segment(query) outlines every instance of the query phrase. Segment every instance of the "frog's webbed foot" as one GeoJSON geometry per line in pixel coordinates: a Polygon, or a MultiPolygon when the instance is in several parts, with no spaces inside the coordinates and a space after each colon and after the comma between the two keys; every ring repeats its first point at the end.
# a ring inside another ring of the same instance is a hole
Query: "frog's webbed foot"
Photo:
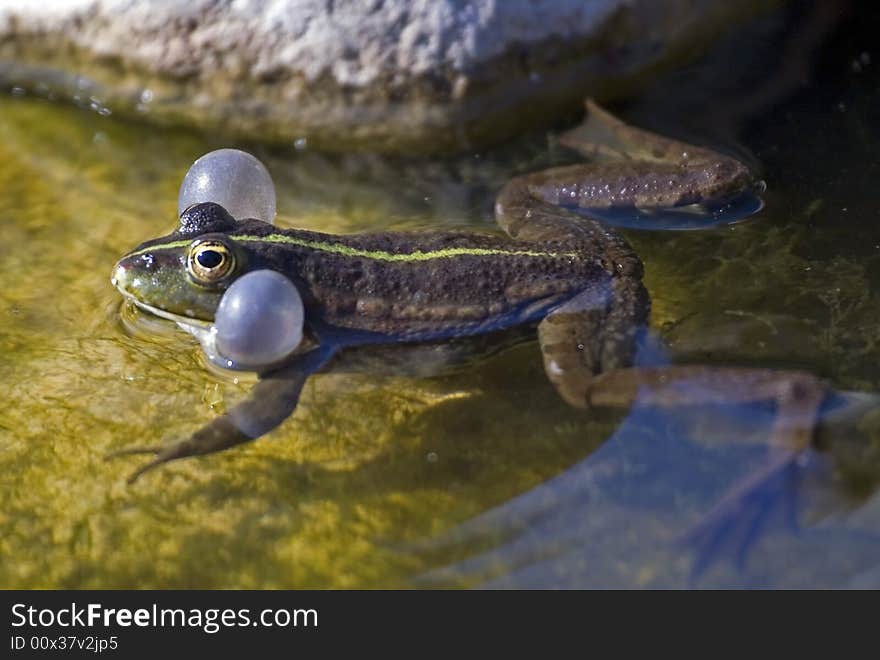
{"type": "Polygon", "coordinates": [[[168,462],[182,458],[208,454],[220,451],[257,439],[278,426],[295,411],[304,384],[308,377],[325,365],[335,352],[333,348],[318,347],[298,357],[288,365],[260,375],[261,379],[252,390],[246,400],[236,405],[227,413],[216,418],[194,433],[188,439],[166,446],[148,446],[127,448],[108,454],[107,459],[131,455],[154,454],[154,458],[131,474],[126,481],[131,484],[145,473],[168,462]]]}
{"type": "Polygon", "coordinates": [[[135,455],[153,454],[156,458],[129,475],[126,481],[129,485],[134,483],[142,474],[167,461],[173,460],[173,457],[164,458],[161,454],[171,447],[155,446],[137,446],[111,452],[104,456],[104,460],[112,460],[117,458],[135,455]]]}
{"type": "Polygon", "coordinates": [[[591,99],[586,99],[585,104],[586,113],[583,123],[559,135],[558,140],[560,144],[592,160],[626,160],[673,164],[687,166],[696,161],[716,161],[721,155],[707,149],[649,131],[626,123],[601,107],[591,99]]]}
{"type": "Polygon", "coordinates": [[[694,551],[695,557],[691,570],[691,580],[698,579],[719,557],[731,556],[735,564],[740,570],[744,569],[750,551],[774,513],[781,510],[785,523],[793,530],[797,530],[798,494],[801,476],[798,453],[784,451],[769,459],[759,471],[736,484],[714,507],[680,537],[680,542],[694,551]]]}
{"type": "MultiPolygon", "coordinates": [[[[186,440],[166,446],[154,446],[132,447],[110,453],[105,458],[110,459],[133,455],[154,454],[155,458],[131,473],[127,479],[127,484],[132,484],[145,473],[165,463],[182,458],[213,453],[253,440],[258,436],[252,437],[237,427],[229,415],[225,415],[213,420],[186,440]]],[[[239,404],[238,408],[245,404],[239,404]]]]}

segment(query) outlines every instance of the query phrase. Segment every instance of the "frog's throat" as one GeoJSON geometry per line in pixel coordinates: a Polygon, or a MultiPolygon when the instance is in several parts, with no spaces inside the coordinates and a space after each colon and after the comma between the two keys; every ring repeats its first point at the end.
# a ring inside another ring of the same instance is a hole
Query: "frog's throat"
{"type": "MultiPolygon", "coordinates": [[[[461,256],[516,256],[562,258],[577,258],[582,256],[576,252],[552,252],[536,250],[514,250],[468,247],[454,247],[431,251],[417,251],[410,253],[395,253],[384,251],[359,249],[340,243],[333,243],[321,241],[312,241],[283,234],[271,234],[266,236],[229,234],[232,240],[247,243],[287,244],[350,257],[358,257],[391,262],[419,262],[461,256]]],[[[188,246],[192,240],[182,240],[146,247],[128,254],[126,258],[156,250],[171,249],[188,246]]]]}

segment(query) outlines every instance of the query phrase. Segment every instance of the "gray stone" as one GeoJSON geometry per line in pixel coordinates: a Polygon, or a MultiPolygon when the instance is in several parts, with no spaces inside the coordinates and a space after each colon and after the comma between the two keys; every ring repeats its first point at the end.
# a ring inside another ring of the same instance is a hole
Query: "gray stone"
{"type": "Polygon", "coordinates": [[[136,113],[164,123],[189,123],[251,137],[340,149],[361,146],[387,151],[440,151],[475,146],[512,135],[533,121],[570,110],[587,94],[602,96],[621,92],[658,66],[693,54],[729,25],[775,3],[719,0],[213,0],[170,0],[158,3],[129,0],[59,0],[35,3],[0,0],[0,81],[8,87],[75,100],[103,112],[136,113]]]}

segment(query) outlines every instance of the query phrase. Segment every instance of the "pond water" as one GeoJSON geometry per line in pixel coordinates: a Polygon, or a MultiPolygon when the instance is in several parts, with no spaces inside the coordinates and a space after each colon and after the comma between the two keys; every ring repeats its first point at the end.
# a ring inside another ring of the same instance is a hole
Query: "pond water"
{"type": "MultiPolygon", "coordinates": [[[[193,159],[215,148],[234,146],[254,152],[268,165],[279,191],[279,224],[333,232],[462,226],[491,231],[493,196],[509,176],[571,159],[544,131],[488,151],[430,162],[363,155],[329,156],[303,149],[242,144],[217,136],[153,126],[28,96],[9,94],[0,98],[0,396],[0,586],[7,588],[104,587],[257,588],[414,586],[880,586],[880,410],[867,395],[858,410],[826,404],[818,438],[822,450],[808,454],[796,484],[785,484],[744,554],[714,546],[706,563],[680,538],[736,481],[756,468],[766,454],[773,407],[730,405],[664,411],[642,406],[620,412],[572,410],[561,401],[545,377],[534,340],[448,373],[424,377],[395,373],[329,373],[310,378],[295,416],[268,437],[240,449],[166,466],[128,487],[124,481],[137,459],[106,461],[105,454],[128,446],[178,440],[242,398],[255,380],[208,371],[193,339],[158,321],[152,329],[126,322],[108,277],[115,260],[134,245],[174,228],[179,183],[193,159]]],[[[719,131],[702,139],[754,155],[768,184],[764,210],[745,224],[688,232],[625,231],[645,263],[653,305],[652,328],[673,362],[805,369],[839,390],[871,395],[880,383],[880,215],[873,184],[880,173],[880,53],[869,50],[870,29],[855,29],[825,46],[809,81],[787,100],[740,124],[737,142],[719,131]]],[[[620,114],[644,122],[657,93],[649,90],[620,114]]],[[[702,131],[704,127],[655,119],[654,129],[702,131]]]]}

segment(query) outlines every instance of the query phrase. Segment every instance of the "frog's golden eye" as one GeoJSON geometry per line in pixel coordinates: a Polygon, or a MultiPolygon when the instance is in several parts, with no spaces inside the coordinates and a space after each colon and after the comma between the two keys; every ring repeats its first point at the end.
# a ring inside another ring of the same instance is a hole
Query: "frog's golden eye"
{"type": "Polygon", "coordinates": [[[215,284],[232,272],[235,264],[235,258],[229,247],[220,241],[213,240],[195,241],[189,249],[186,266],[189,274],[198,284],[215,284]]]}

